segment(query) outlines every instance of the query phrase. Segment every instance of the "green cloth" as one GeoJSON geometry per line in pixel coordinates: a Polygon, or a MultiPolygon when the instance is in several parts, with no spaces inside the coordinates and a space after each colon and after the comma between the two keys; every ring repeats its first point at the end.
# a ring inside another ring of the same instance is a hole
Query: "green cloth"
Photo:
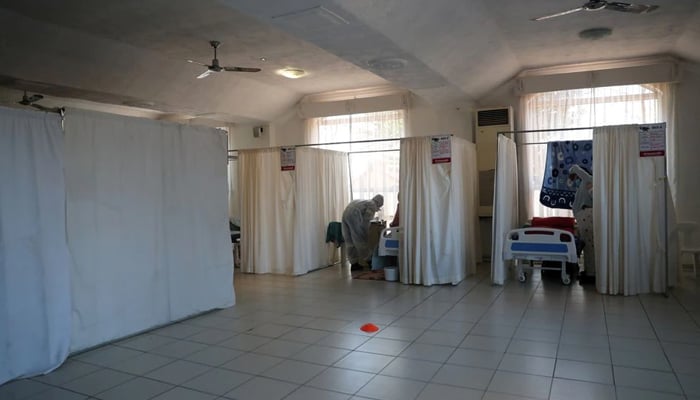
{"type": "Polygon", "coordinates": [[[330,222],[327,229],[326,238],[326,243],[335,243],[336,247],[340,247],[344,242],[342,231],[342,224],[339,222],[330,222]]]}

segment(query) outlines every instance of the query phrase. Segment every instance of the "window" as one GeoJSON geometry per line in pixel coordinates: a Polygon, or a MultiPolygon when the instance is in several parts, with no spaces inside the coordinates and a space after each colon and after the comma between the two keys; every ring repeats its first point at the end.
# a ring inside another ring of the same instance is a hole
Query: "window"
{"type": "Polygon", "coordinates": [[[315,118],[308,120],[307,133],[307,143],[321,143],[350,142],[345,144],[319,146],[327,149],[348,152],[353,199],[369,199],[377,194],[383,194],[385,202],[380,218],[391,219],[394,214],[398,195],[399,177],[399,140],[383,141],[374,141],[382,139],[398,139],[406,135],[406,114],[404,110],[380,112],[315,118]]]}
{"type": "MultiPolygon", "coordinates": [[[[645,84],[568,90],[531,94],[521,98],[521,113],[524,118],[524,130],[538,130],[661,122],[670,122],[668,108],[670,99],[669,84],[645,84]]],[[[521,156],[522,182],[525,196],[522,200],[526,217],[539,216],[571,216],[571,211],[553,209],[543,206],[539,202],[547,149],[546,142],[564,140],[584,140],[592,138],[592,130],[538,132],[519,134],[517,139],[521,156]]],[[[667,136],[671,136],[670,128],[667,136]]]]}

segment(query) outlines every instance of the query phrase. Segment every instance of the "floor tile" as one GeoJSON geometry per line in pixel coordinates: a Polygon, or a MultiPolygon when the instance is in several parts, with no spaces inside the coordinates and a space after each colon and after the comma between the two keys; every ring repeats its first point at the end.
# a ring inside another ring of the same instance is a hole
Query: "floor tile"
{"type": "Polygon", "coordinates": [[[493,351],[502,353],[506,351],[511,340],[507,338],[498,338],[483,336],[471,335],[470,333],[460,345],[460,347],[465,348],[470,348],[478,350],[493,351]]]}
{"type": "Polygon", "coordinates": [[[558,343],[560,340],[560,333],[559,331],[531,328],[521,327],[516,330],[513,336],[515,339],[553,343],[558,343]]]}
{"type": "Polygon", "coordinates": [[[376,337],[390,339],[399,340],[412,341],[418,338],[424,331],[424,329],[409,328],[399,327],[388,327],[380,330],[376,335],[376,337]]]}
{"type": "Polygon", "coordinates": [[[74,358],[77,360],[83,362],[105,367],[109,367],[113,365],[131,358],[133,358],[143,354],[143,352],[131,349],[110,345],[108,345],[79,355],[74,358]]]}
{"type": "Polygon", "coordinates": [[[375,337],[368,340],[356,349],[357,351],[380,354],[393,356],[397,356],[412,343],[409,341],[405,341],[388,339],[378,338],[375,337]]]}
{"type": "Polygon", "coordinates": [[[557,351],[558,345],[554,343],[536,342],[525,340],[521,340],[513,339],[507,349],[507,353],[511,353],[534,356],[555,358],[557,355],[557,351]]]}
{"type": "MultiPolygon", "coordinates": [[[[55,387],[51,388],[29,397],[23,397],[22,400],[84,400],[89,398],[85,395],[81,394],[55,387]]],[[[6,397],[0,397],[1,398],[9,400],[13,400],[13,397],[10,396],[6,397]]]]}
{"type": "Polygon", "coordinates": [[[424,381],[430,381],[443,364],[438,363],[397,357],[380,372],[381,375],[424,381]]]}
{"type": "Polygon", "coordinates": [[[307,385],[321,389],[351,394],[354,394],[375,376],[374,374],[363,372],[331,367],[326,370],[310,381],[307,385]]]}
{"type": "Polygon", "coordinates": [[[592,399],[599,400],[616,400],[615,386],[596,383],[571,380],[555,378],[552,383],[550,400],[588,400],[592,399]]]}
{"type": "Polygon", "coordinates": [[[532,400],[533,398],[515,395],[496,392],[488,391],[483,396],[482,400],[532,400]]]}
{"type": "Polygon", "coordinates": [[[416,342],[419,343],[439,345],[455,347],[459,346],[462,342],[466,336],[466,331],[462,332],[454,332],[434,330],[426,330],[421,336],[416,339],[416,342]]]}
{"type": "Polygon", "coordinates": [[[212,366],[219,366],[245,353],[243,351],[217,346],[210,346],[202,350],[189,355],[184,358],[186,360],[212,366]]]}
{"type": "Polygon", "coordinates": [[[62,366],[48,374],[35,377],[31,379],[52,385],[61,385],[61,384],[96,371],[101,368],[101,367],[81,362],[73,359],[68,359],[62,366]]]}
{"type": "Polygon", "coordinates": [[[134,358],[131,358],[113,365],[111,367],[112,369],[136,375],[143,375],[151,371],[161,367],[174,361],[174,359],[154,354],[144,353],[134,358]]]}
{"type": "Polygon", "coordinates": [[[248,374],[218,368],[214,368],[196,377],[181,384],[181,386],[198,391],[220,396],[228,392],[254,377],[248,374]]]}
{"type": "Polygon", "coordinates": [[[313,364],[300,361],[286,360],[266,371],[261,374],[267,377],[299,384],[304,384],[319,374],[327,368],[326,366],[322,366],[317,364],[313,364]]]}
{"type": "Polygon", "coordinates": [[[179,385],[209,370],[209,366],[182,360],[178,360],[174,362],[157,369],[145,375],[147,377],[176,385],[179,385]]]}
{"type": "Polygon", "coordinates": [[[283,400],[345,400],[349,399],[349,395],[336,392],[333,392],[305,386],[302,386],[293,392],[283,400]]]}
{"type": "Polygon", "coordinates": [[[173,388],[173,385],[168,384],[149,379],[138,377],[110,389],[95,396],[96,397],[102,400],[122,400],[126,399],[131,400],[146,400],[173,388]]]}
{"type": "Polygon", "coordinates": [[[700,396],[700,380],[696,376],[679,374],[678,378],[685,394],[691,396],[700,396]]]}
{"type": "Polygon", "coordinates": [[[217,344],[222,342],[236,335],[236,333],[232,331],[227,330],[215,329],[207,329],[201,332],[200,332],[188,337],[186,340],[189,341],[211,345],[217,344]]]}
{"type": "Polygon", "coordinates": [[[474,326],[470,332],[471,335],[476,335],[494,337],[512,338],[517,328],[515,325],[492,324],[490,323],[479,323],[474,326]]]}
{"type": "Polygon", "coordinates": [[[144,334],[116,343],[117,346],[129,348],[135,350],[144,351],[148,351],[160,346],[167,344],[175,340],[175,339],[163,336],[156,335],[152,334],[144,334]]]}
{"type": "Polygon", "coordinates": [[[169,337],[177,339],[183,339],[202,331],[204,328],[197,326],[190,325],[186,324],[179,323],[164,327],[150,332],[153,334],[169,337]]]}
{"type": "Polygon", "coordinates": [[[156,354],[167,357],[176,358],[182,358],[204,349],[208,346],[200,343],[191,342],[184,340],[178,340],[155,348],[149,351],[149,353],[156,354]]]}
{"type": "Polygon", "coordinates": [[[613,364],[616,365],[629,367],[667,371],[671,371],[671,367],[667,360],[666,356],[662,351],[652,350],[644,352],[636,351],[625,351],[613,349],[611,352],[613,364]]]}
{"type": "Polygon", "coordinates": [[[682,394],[681,388],[676,376],[671,373],[665,372],[639,369],[624,367],[614,366],[614,372],[615,382],[617,386],[625,386],[662,392],[682,394]]]}
{"type": "Polygon", "coordinates": [[[226,347],[231,348],[238,350],[245,351],[251,351],[273,340],[273,339],[265,337],[249,335],[245,334],[240,334],[218,344],[218,346],[226,347]]]}
{"type": "Polygon", "coordinates": [[[283,361],[282,358],[264,355],[261,354],[247,353],[236,358],[222,365],[221,368],[257,375],[274,366],[283,361]]]}
{"type": "Polygon", "coordinates": [[[576,345],[560,345],[557,354],[557,358],[560,359],[597,363],[604,363],[611,364],[611,354],[608,348],[594,346],[576,345]]]}
{"type": "Polygon", "coordinates": [[[48,391],[52,387],[43,383],[27,379],[17,380],[1,385],[0,386],[0,399],[4,399],[19,400],[48,391]]]}
{"type": "Polygon", "coordinates": [[[369,398],[385,400],[398,400],[415,399],[426,384],[423,382],[379,375],[381,376],[376,376],[365,385],[357,394],[360,396],[364,396],[369,398]]]}
{"type": "Polygon", "coordinates": [[[66,383],[62,385],[62,387],[72,391],[92,396],[121,384],[134,378],[134,376],[117,371],[104,369],[84,376],[66,383]]]}
{"type": "Polygon", "coordinates": [[[562,332],[560,342],[563,345],[576,345],[585,346],[600,347],[609,348],[609,338],[607,335],[589,334],[573,332],[568,332],[564,331],[566,332],[562,332]]]}
{"type": "Polygon", "coordinates": [[[330,331],[337,331],[343,328],[348,325],[352,321],[344,320],[333,319],[323,318],[316,318],[305,325],[306,328],[315,329],[330,331]]]}
{"type": "Polygon", "coordinates": [[[430,330],[453,332],[461,334],[467,334],[473,327],[476,324],[472,322],[460,321],[455,321],[444,319],[440,319],[431,326],[430,330]]]}
{"type": "Polygon", "coordinates": [[[479,390],[431,383],[429,383],[423,390],[416,400],[478,400],[482,399],[484,392],[479,390]]]}
{"type": "Polygon", "coordinates": [[[343,349],[353,350],[357,348],[364,343],[370,339],[365,336],[358,335],[345,333],[332,333],[322,339],[318,342],[316,344],[325,346],[342,348],[343,349]]]}
{"type": "Polygon", "coordinates": [[[455,347],[451,347],[420,343],[413,343],[404,350],[400,355],[402,357],[426,361],[441,362],[445,362],[452,354],[456,349],[455,347]]]}
{"type": "Polygon", "coordinates": [[[447,361],[447,363],[465,366],[476,367],[490,369],[496,369],[504,356],[503,352],[486,351],[463,348],[457,348],[455,351],[447,361]]]}
{"type": "Polygon", "coordinates": [[[330,332],[316,329],[298,328],[285,334],[280,338],[284,340],[299,342],[310,344],[314,344],[320,341],[321,339],[330,334],[330,332]]]}
{"type": "Polygon", "coordinates": [[[331,365],[348,355],[351,351],[338,348],[312,345],[299,352],[289,357],[292,359],[325,365],[331,365]]]}
{"type": "Polygon", "coordinates": [[[617,400],[683,400],[686,398],[683,396],[678,394],[674,394],[658,392],[627,387],[619,387],[619,385],[616,389],[617,396],[617,400]]]}
{"type": "Polygon", "coordinates": [[[505,354],[497,370],[514,372],[552,377],[554,373],[555,359],[549,358],[512,354],[505,354]]]}
{"type": "Polygon", "coordinates": [[[438,371],[431,381],[433,383],[443,384],[470,388],[480,390],[485,390],[488,386],[491,379],[494,374],[494,370],[445,364],[438,371]]]}
{"type": "Polygon", "coordinates": [[[216,399],[216,396],[200,392],[185,388],[177,387],[173,389],[157,396],[151,400],[212,400],[216,399]]]}
{"type": "Polygon", "coordinates": [[[394,357],[369,353],[353,352],[334,364],[335,367],[356,370],[366,372],[377,373],[387,366],[390,362],[394,360],[394,357]]]}
{"type": "Polygon", "coordinates": [[[490,383],[488,387],[488,391],[517,395],[541,399],[548,399],[552,380],[553,378],[501,371],[497,371],[490,383]]]}
{"type": "Polygon", "coordinates": [[[284,358],[286,358],[300,352],[310,345],[304,343],[288,341],[279,339],[276,339],[257,348],[253,352],[260,354],[264,354],[284,358]]]}
{"type": "Polygon", "coordinates": [[[285,325],[283,325],[268,323],[257,327],[249,331],[248,330],[248,334],[272,338],[278,338],[283,335],[295,329],[296,328],[285,325]]]}
{"type": "Polygon", "coordinates": [[[612,367],[607,364],[599,364],[566,360],[557,360],[555,373],[555,377],[606,384],[613,384],[613,374],[612,367]]]}

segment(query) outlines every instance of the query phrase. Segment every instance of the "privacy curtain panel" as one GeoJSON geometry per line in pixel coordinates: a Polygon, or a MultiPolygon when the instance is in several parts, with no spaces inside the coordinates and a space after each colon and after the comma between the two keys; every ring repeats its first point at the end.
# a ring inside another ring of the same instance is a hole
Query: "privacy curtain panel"
{"type": "Polygon", "coordinates": [[[65,121],[66,152],[67,230],[69,247],[74,259],[73,272],[73,331],[72,350],[78,350],[215,308],[234,304],[232,256],[228,224],[226,153],[226,134],[214,129],[192,127],[163,122],[68,109],[65,121]]]}
{"type": "Polygon", "coordinates": [[[503,259],[502,254],[504,242],[509,231],[518,227],[518,164],[516,144],[513,140],[503,135],[499,135],[495,185],[494,192],[494,209],[492,221],[492,230],[493,234],[492,241],[491,269],[492,283],[500,285],[504,284],[507,274],[506,263],[503,259]]]}
{"type": "Polygon", "coordinates": [[[63,168],[64,143],[60,115],[0,108],[0,384],[13,379],[47,373],[59,366],[66,358],[69,352],[71,329],[70,259],[66,244],[65,223],[65,194],[63,168]]]}
{"type": "Polygon", "coordinates": [[[633,295],[652,292],[664,292],[666,284],[664,222],[664,157],[639,157],[639,125],[625,125],[596,128],[593,135],[593,162],[596,169],[594,174],[593,209],[597,275],[596,283],[599,293],[633,295]]]}
{"type": "Polygon", "coordinates": [[[349,201],[349,173],[346,153],[310,148],[296,148],[296,169],[292,171],[281,171],[280,148],[256,150],[240,150],[238,156],[241,214],[241,244],[242,272],[263,274],[268,273],[299,275],[329,264],[329,254],[325,241],[326,229],[330,221],[339,221],[345,206],[349,201]]]}
{"type": "Polygon", "coordinates": [[[476,153],[475,145],[459,138],[451,137],[451,163],[432,164],[430,136],[401,139],[400,170],[400,187],[401,221],[404,233],[400,251],[400,278],[403,283],[428,285],[439,284],[457,284],[469,274],[475,273],[478,242],[476,229],[478,225],[477,214],[478,199],[476,153]]]}

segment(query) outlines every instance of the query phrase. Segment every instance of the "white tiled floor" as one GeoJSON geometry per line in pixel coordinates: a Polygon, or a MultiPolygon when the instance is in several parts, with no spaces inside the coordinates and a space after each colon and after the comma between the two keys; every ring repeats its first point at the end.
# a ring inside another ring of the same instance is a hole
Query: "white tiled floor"
{"type": "Polygon", "coordinates": [[[235,275],[237,306],[216,311],[74,356],[58,370],[46,376],[12,382],[0,387],[0,400],[58,400],[111,399],[146,400],[245,400],[438,399],[442,400],[587,399],[675,399],[700,400],[700,291],[695,279],[689,279],[668,298],[658,295],[631,297],[600,296],[589,286],[562,287],[556,280],[535,280],[526,284],[512,282],[503,287],[491,287],[485,271],[456,286],[417,287],[388,282],[351,280],[348,270],[334,267],[299,277],[235,275]],[[380,332],[368,335],[358,328],[368,321],[380,326],[380,332]]]}

